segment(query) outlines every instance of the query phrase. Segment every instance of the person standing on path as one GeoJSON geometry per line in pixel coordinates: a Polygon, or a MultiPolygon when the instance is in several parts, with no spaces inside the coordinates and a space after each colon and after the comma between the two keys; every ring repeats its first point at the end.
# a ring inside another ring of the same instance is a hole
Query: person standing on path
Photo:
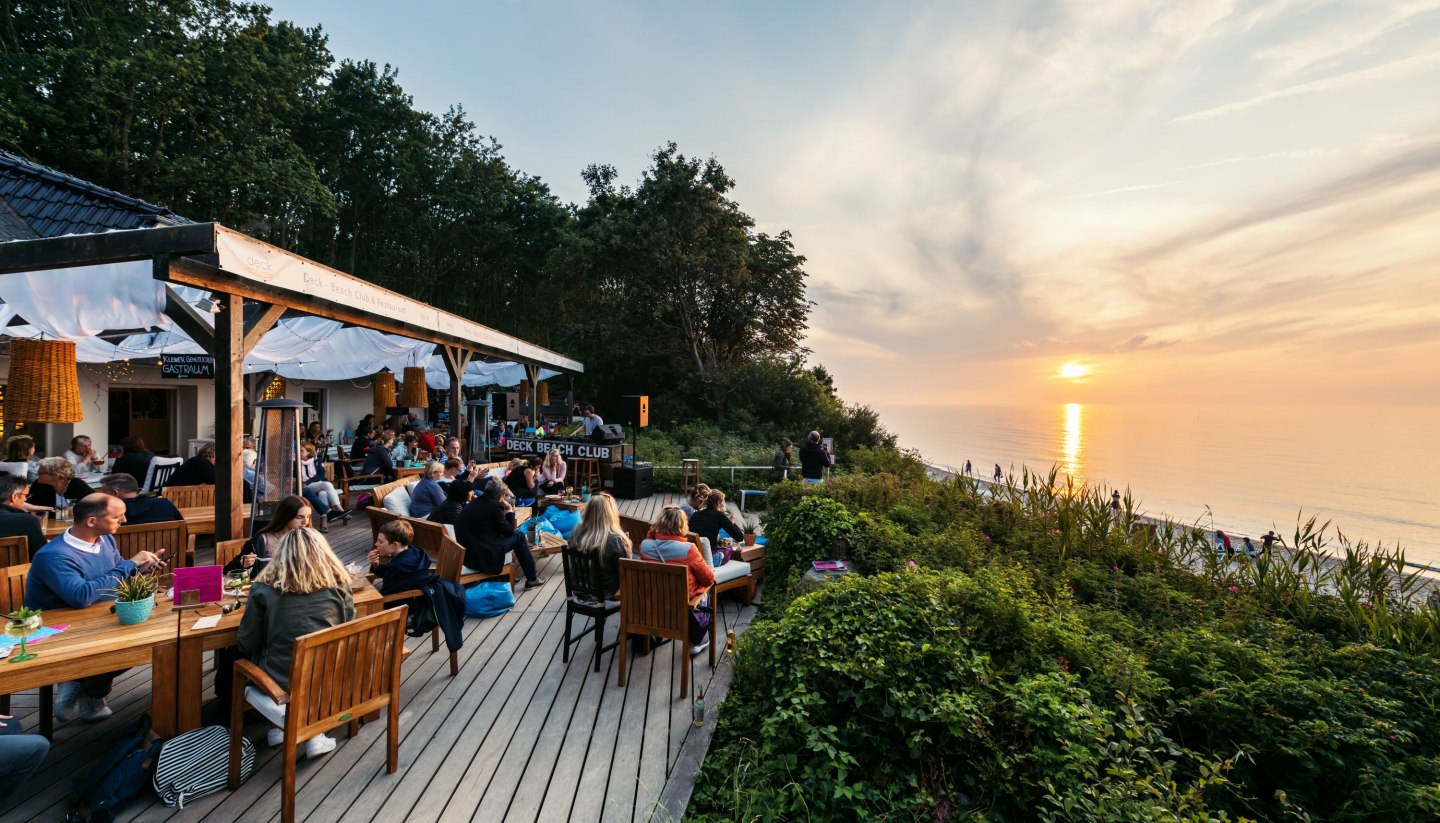
{"type": "Polygon", "coordinates": [[[971,461],[967,459],[965,463],[963,473],[967,476],[973,477],[973,469],[971,461]]]}
{"type": "Polygon", "coordinates": [[[995,464],[994,477],[994,481],[998,483],[1002,482],[1003,478],[1003,473],[1000,464],[995,464]]]}
{"type": "Polygon", "coordinates": [[[1117,489],[1112,492],[1111,504],[1110,502],[1112,526],[1118,526],[1120,522],[1122,506],[1120,493],[1117,489]]]}
{"type": "Polygon", "coordinates": [[[1277,538],[1273,530],[1269,530],[1262,539],[1262,549],[1264,553],[1269,554],[1277,538]]]}

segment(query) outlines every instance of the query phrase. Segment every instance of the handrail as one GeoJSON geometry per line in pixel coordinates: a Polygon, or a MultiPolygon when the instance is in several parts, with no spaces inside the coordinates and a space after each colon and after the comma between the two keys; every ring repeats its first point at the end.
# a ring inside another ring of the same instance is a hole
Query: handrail
{"type": "MultiPolygon", "coordinates": [[[[710,465],[712,466],[701,466],[700,469],[729,470],[731,484],[735,483],[735,470],[759,470],[768,471],[772,469],[772,466],[740,466],[710,465]]],[[[681,470],[683,466],[664,466],[656,464],[651,464],[652,468],[658,469],[677,470],[681,470]]],[[[786,474],[787,480],[789,470],[787,470],[786,474]]]]}

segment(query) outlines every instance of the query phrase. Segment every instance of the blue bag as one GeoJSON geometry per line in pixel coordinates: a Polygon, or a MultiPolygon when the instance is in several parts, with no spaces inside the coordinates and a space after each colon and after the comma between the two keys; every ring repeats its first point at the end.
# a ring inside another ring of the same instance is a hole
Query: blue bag
{"type": "Polygon", "coordinates": [[[95,823],[108,823],[127,804],[146,787],[164,742],[157,739],[150,743],[150,718],[147,714],[142,716],[135,730],[129,733],[99,761],[89,774],[72,780],[74,810],[65,819],[95,823]]]}
{"type": "Polygon", "coordinates": [[[501,615],[513,608],[515,604],[514,594],[509,583],[504,581],[481,582],[467,589],[465,596],[465,613],[467,617],[486,618],[501,615]]]}
{"type": "Polygon", "coordinates": [[[543,516],[545,520],[555,527],[560,536],[568,540],[575,529],[581,521],[581,516],[579,511],[564,508],[560,506],[552,506],[547,508],[543,516]]]}

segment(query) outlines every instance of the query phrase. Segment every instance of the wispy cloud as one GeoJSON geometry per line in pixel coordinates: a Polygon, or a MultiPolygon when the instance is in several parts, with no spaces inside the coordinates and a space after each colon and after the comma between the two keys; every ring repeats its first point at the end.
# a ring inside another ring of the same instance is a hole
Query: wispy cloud
{"type": "Polygon", "coordinates": [[[1090,199],[1118,194],[1153,190],[1166,188],[1188,182],[1182,179],[1152,184],[1142,184],[1110,189],[1103,191],[1072,196],[1067,199],[1090,199]]]}

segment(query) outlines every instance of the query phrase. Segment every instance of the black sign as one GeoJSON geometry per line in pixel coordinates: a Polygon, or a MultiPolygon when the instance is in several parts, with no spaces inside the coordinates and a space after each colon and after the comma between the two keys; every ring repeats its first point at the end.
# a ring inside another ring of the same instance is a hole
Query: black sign
{"type": "Polygon", "coordinates": [[[610,461],[620,455],[621,446],[596,445],[588,442],[556,439],[544,439],[519,436],[506,437],[505,448],[512,453],[546,454],[553,449],[559,451],[563,458],[594,458],[604,461],[610,461]]]}
{"type": "Polygon", "coordinates": [[[161,354],[161,370],[163,378],[174,379],[215,379],[215,362],[213,357],[206,355],[180,354],[161,354]]]}

